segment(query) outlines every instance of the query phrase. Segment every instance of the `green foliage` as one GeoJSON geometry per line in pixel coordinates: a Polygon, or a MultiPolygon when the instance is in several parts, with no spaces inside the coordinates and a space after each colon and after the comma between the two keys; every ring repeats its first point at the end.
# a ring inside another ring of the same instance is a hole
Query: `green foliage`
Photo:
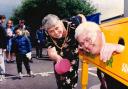
{"type": "Polygon", "coordinates": [[[88,0],[83,1],[81,0],[64,0],[66,1],[57,0],[58,10],[58,14],[59,12],[60,17],[65,18],[66,17],[70,17],[74,15],[77,15],[79,13],[83,13],[81,14],[88,15],[93,13],[97,10],[93,7],[95,6],[92,6],[88,0]]]}
{"type": "Polygon", "coordinates": [[[12,18],[16,23],[14,23],[15,25],[18,21],[17,20],[21,19],[25,19],[27,24],[28,24],[33,27],[33,26],[37,26],[41,24],[41,21],[44,16],[49,13],[52,13],[57,15],[62,18],[68,18],[79,13],[83,13],[84,15],[88,15],[94,13],[96,10],[96,8],[90,4],[91,3],[87,0],[81,1],[83,0],[23,0],[21,7],[19,7],[15,10],[13,15],[12,18]]]}
{"type": "Polygon", "coordinates": [[[106,65],[112,68],[113,59],[113,55],[108,61],[107,59],[106,65]]]}
{"type": "Polygon", "coordinates": [[[32,33],[34,34],[36,30],[41,24],[42,19],[45,15],[49,14],[49,13],[58,15],[61,19],[66,18],[68,18],[79,13],[81,13],[85,15],[88,15],[94,13],[96,11],[95,7],[90,4],[88,0],[23,0],[22,5],[15,10],[13,16],[11,17],[14,22],[14,24],[17,24],[19,19],[24,19],[26,23],[27,26],[31,27],[32,33]]]}

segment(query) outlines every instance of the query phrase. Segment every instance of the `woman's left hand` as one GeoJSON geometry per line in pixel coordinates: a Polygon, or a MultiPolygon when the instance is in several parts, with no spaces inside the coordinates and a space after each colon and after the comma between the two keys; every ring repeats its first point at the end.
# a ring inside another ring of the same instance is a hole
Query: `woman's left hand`
{"type": "Polygon", "coordinates": [[[123,51],[124,50],[124,46],[123,46],[119,44],[112,44],[106,43],[102,48],[100,52],[100,59],[104,61],[102,62],[105,62],[110,59],[113,53],[114,52],[119,53],[123,51]]]}
{"type": "Polygon", "coordinates": [[[49,57],[54,61],[58,62],[63,58],[59,55],[58,54],[55,47],[50,47],[47,49],[49,57]]]}

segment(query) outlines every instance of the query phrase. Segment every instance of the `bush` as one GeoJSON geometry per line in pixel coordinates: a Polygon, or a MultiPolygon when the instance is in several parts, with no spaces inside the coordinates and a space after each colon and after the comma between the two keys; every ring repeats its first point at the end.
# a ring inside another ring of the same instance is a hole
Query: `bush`
{"type": "Polygon", "coordinates": [[[62,18],[68,18],[79,13],[83,13],[84,15],[88,15],[94,13],[96,10],[96,8],[90,4],[91,3],[87,0],[24,0],[22,3],[21,7],[19,7],[15,10],[13,15],[12,18],[14,20],[14,24],[17,24],[18,20],[21,19],[25,19],[26,23],[27,24],[31,26],[32,28],[37,26],[41,24],[41,21],[44,16],[49,13],[52,13],[57,15],[62,18]]]}
{"type": "MultiPolygon", "coordinates": [[[[36,30],[41,24],[42,18],[46,15],[50,13],[58,15],[59,17],[63,19],[64,18],[68,18],[79,13],[81,13],[85,15],[89,15],[95,12],[96,10],[96,8],[90,4],[91,3],[87,0],[23,0],[22,5],[15,10],[13,16],[11,17],[14,22],[14,24],[17,24],[19,19],[24,19],[26,21],[26,25],[30,27],[31,27],[31,31],[32,35],[34,35],[34,34],[36,30]]],[[[31,36],[33,37],[35,36],[31,36]]]]}

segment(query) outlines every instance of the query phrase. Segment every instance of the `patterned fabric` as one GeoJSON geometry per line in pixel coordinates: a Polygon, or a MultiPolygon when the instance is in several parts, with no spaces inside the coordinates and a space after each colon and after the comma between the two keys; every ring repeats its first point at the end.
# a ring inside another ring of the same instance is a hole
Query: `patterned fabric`
{"type": "MultiPolygon", "coordinates": [[[[66,37],[66,41],[62,50],[57,47],[52,40],[53,38],[51,39],[47,34],[47,40],[46,40],[48,48],[49,46],[56,47],[56,49],[59,55],[60,55],[64,58],[69,60],[71,64],[71,66],[70,71],[64,74],[61,75],[57,74],[54,70],[55,74],[58,87],[58,89],[74,89],[72,88],[76,87],[78,78],[78,70],[79,62],[78,55],[78,51],[77,46],[78,48],[78,43],[75,39],[74,37],[75,33],[75,27],[66,21],[65,23],[64,21],[64,25],[66,29],[67,27],[68,33],[67,37],[66,37]]],[[[65,38],[60,38],[62,39],[54,39],[59,47],[61,47],[65,39],[65,38]]],[[[54,64],[55,66],[55,63],[54,64]]]]}

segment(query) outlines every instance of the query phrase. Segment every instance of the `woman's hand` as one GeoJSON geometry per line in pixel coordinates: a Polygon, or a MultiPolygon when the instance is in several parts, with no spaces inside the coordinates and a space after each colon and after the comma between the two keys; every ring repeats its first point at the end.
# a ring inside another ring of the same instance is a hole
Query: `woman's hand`
{"type": "Polygon", "coordinates": [[[124,50],[124,46],[119,44],[112,44],[106,43],[108,44],[105,44],[102,48],[100,52],[100,59],[104,61],[102,62],[105,62],[110,59],[113,53],[114,52],[119,53],[123,51],[124,50]]]}
{"type": "Polygon", "coordinates": [[[46,50],[48,51],[48,55],[51,59],[52,60],[58,62],[63,58],[59,55],[58,54],[55,47],[50,47],[46,50]]]}

